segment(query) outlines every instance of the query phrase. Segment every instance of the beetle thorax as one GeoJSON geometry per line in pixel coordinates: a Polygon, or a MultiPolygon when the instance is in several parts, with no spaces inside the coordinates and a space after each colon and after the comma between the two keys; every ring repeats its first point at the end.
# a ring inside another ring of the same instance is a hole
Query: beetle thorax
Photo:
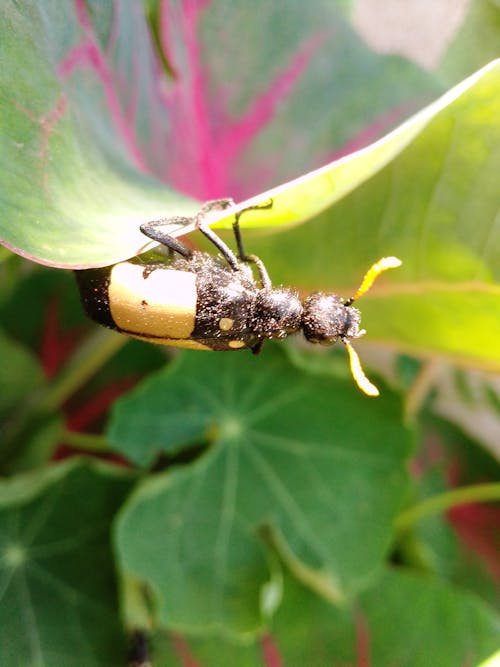
{"type": "Polygon", "coordinates": [[[258,291],[255,301],[251,326],[252,331],[260,338],[284,338],[300,329],[302,321],[303,308],[297,292],[284,288],[263,288],[258,291]]]}

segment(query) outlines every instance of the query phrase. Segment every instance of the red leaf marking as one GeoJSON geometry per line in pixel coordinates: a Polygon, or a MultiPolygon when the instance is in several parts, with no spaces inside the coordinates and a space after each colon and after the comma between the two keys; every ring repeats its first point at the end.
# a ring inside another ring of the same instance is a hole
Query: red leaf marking
{"type": "Polygon", "coordinates": [[[46,309],[40,343],[39,356],[46,377],[53,377],[65,361],[74,348],[78,339],[77,329],[73,329],[69,331],[64,331],[60,324],[59,303],[58,298],[52,298],[48,304],[46,309]]]}
{"type": "Polygon", "coordinates": [[[98,419],[103,416],[116,399],[136,384],[138,378],[124,378],[115,381],[104,388],[90,399],[86,399],[85,403],[78,403],[78,407],[71,407],[71,410],[66,419],[66,425],[69,431],[81,431],[90,426],[98,419]]]}
{"type": "Polygon", "coordinates": [[[492,505],[478,504],[467,504],[455,507],[448,512],[448,518],[462,542],[480,558],[496,583],[500,585],[500,562],[498,556],[500,545],[500,509],[492,505]]]}
{"type": "Polygon", "coordinates": [[[172,93],[164,99],[170,110],[172,117],[172,133],[170,149],[174,148],[174,154],[169,162],[167,179],[181,190],[204,200],[221,196],[217,162],[208,119],[208,110],[206,103],[204,75],[201,60],[200,46],[198,42],[197,33],[199,14],[207,4],[207,0],[182,0],[180,11],[168,0],[163,0],[160,9],[160,35],[165,53],[169,53],[170,32],[175,30],[179,32],[186,52],[189,76],[177,78],[172,93]]]}
{"type": "Polygon", "coordinates": [[[358,611],[355,616],[356,638],[356,649],[357,659],[356,663],[357,667],[371,667],[370,646],[370,634],[368,625],[364,614],[360,611],[358,611]]]}
{"type": "Polygon", "coordinates": [[[331,162],[363,148],[374,142],[398,123],[406,115],[414,108],[414,105],[406,104],[402,106],[392,108],[369,125],[364,128],[355,136],[346,143],[339,149],[328,155],[327,162],[331,162]]]}
{"type": "Polygon", "coordinates": [[[71,76],[75,69],[89,67],[93,70],[101,83],[109,110],[114,123],[128,150],[134,165],[143,172],[150,173],[150,169],[145,159],[137,141],[132,124],[128,122],[113,84],[113,75],[95,37],[89,14],[86,7],[85,0],[74,0],[77,19],[84,33],[84,40],[77,46],[73,47],[57,67],[57,72],[63,80],[71,76]]]}
{"type": "Polygon", "coordinates": [[[273,638],[270,634],[265,634],[261,639],[261,646],[264,663],[266,667],[283,667],[283,662],[277,646],[273,638]]]}
{"type": "Polygon", "coordinates": [[[431,434],[427,436],[424,448],[419,453],[418,458],[414,459],[410,462],[410,472],[415,479],[418,479],[422,477],[432,468],[442,465],[445,460],[445,451],[441,442],[436,436],[431,434]]]}
{"type": "Polygon", "coordinates": [[[303,44],[286,69],[278,75],[263,94],[255,100],[244,116],[234,123],[227,125],[226,134],[218,144],[217,149],[221,164],[229,177],[230,171],[229,166],[232,159],[236,157],[238,152],[242,151],[250,142],[274,117],[280,105],[287,97],[291,95],[299,79],[306,69],[314,55],[326,40],[329,35],[324,34],[314,36],[303,44]]]}
{"type": "Polygon", "coordinates": [[[186,640],[181,636],[175,633],[170,634],[174,650],[177,655],[181,661],[183,667],[201,667],[199,662],[195,660],[191,653],[190,648],[186,640]]]}
{"type": "Polygon", "coordinates": [[[249,194],[236,192],[232,176],[234,160],[255,136],[274,116],[279,105],[290,95],[314,54],[326,38],[326,34],[311,38],[302,46],[284,71],[280,73],[261,96],[257,98],[241,119],[231,122],[222,109],[214,108],[214,104],[208,101],[207,84],[198,32],[200,15],[209,3],[205,0],[183,0],[179,11],[169,0],[163,0],[160,10],[160,32],[162,47],[170,62],[177,71],[177,77],[170,94],[164,96],[164,102],[168,108],[172,119],[172,134],[169,149],[171,157],[166,179],[182,191],[203,200],[225,196],[229,193],[236,196],[249,194]],[[175,40],[183,44],[187,66],[182,69],[173,61],[172,50],[169,45],[175,40]]]}

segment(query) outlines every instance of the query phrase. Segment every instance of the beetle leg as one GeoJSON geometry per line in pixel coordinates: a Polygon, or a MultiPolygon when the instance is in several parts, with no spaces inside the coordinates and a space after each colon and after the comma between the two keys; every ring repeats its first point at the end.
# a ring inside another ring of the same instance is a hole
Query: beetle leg
{"type": "Polygon", "coordinates": [[[262,260],[258,256],[254,255],[247,255],[241,260],[247,263],[251,263],[255,264],[258,272],[262,288],[268,289],[272,287],[272,284],[268,273],[262,260]]]}
{"type": "Polygon", "coordinates": [[[271,198],[268,202],[248,207],[240,211],[235,214],[235,219],[233,223],[233,230],[238,249],[239,259],[246,263],[252,263],[256,265],[262,288],[271,288],[272,284],[264,264],[260,258],[255,255],[247,255],[244,250],[240,226],[239,222],[242,215],[248,211],[252,210],[269,209],[273,207],[273,201],[271,198]]]}
{"type": "Polygon", "coordinates": [[[205,235],[224,257],[233,270],[239,270],[239,266],[238,259],[231,250],[225,243],[209,226],[206,220],[209,213],[215,210],[219,210],[227,207],[233,204],[232,200],[229,199],[225,200],[215,200],[207,202],[194,217],[194,222],[197,229],[205,235]]]}
{"type": "Polygon", "coordinates": [[[239,266],[238,259],[230,249],[207,224],[204,220],[196,220],[196,228],[206,236],[225,258],[233,270],[239,270],[239,266]]]}
{"type": "Polygon", "coordinates": [[[252,353],[255,355],[259,354],[261,351],[262,347],[264,343],[264,339],[260,339],[251,349],[252,353]]]}
{"type": "Polygon", "coordinates": [[[245,261],[249,261],[243,247],[240,225],[239,223],[242,215],[248,211],[255,210],[268,209],[272,208],[273,204],[273,200],[271,199],[263,204],[261,204],[250,206],[240,211],[235,214],[235,219],[233,223],[233,230],[235,237],[238,249],[239,256],[240,260],[245,261]]]}
{"type": "Polygon", "coordinates": [[[204,203],[199,211],[196,215],[196,217],[200,216],[200,217],[204,218],[211,212],[224,210],[234,205],[235,203],[233,199],[229,198],[221,198],[223,199],[210,200],[204,203]]]}
{"type": "Polygon", "coordinates": [[[141,232],[153,240],[180,254],[182,256],[187,259],[191,258],[193,253],[191,249],[179,240],[165,233],[161,228],[164,225],[173,223],[186,225],[192,222],[191,218],[183,217],[178,216],[147,222],[140,225],[141,232]]]}

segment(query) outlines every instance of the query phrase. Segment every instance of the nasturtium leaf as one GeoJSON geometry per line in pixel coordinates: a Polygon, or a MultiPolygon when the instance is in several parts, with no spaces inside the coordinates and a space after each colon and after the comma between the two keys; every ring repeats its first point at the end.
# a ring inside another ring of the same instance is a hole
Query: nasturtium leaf
{"type": "Polygon", "coordinates": [[[189,465],[175,467],[144,482],[123,509],[116,530],[117,553],[122,574],[144,581],[151,590],[162,625],[192,629],[222,628],[243,633],[256,630],[262,623],[259,596],[269,576],[265,545],[259,529],[267,528],[287,563],[337,603],[362,587],[381,564],[391,538],[391,524],[407,489],[406,461],[410,448],[409,432],[402,426],[399,401],[386,390],[377,402],[362,395],[352,382],[300,373],[288,360],[281,349],[269,346],[258,359],[245,354],[185,354],[177,363],[147,380],[116,404],[107,436],[118,451],[141,465],[150,465],[160,453],[177,453],[196,442],[211,442],[201,457],[189,465]]]}
{"type": "Polygon", "coordinates": [[[38,361],[31,352],[18,342],[10,338],[0,330],[0,421],[4,424],[6,419],[28,392],[42,386],[44,381],[42,370],[38,361]]]}
{"type": "Polygon", "coordinates": [[[398,570],[389,572],[371,589],[361,596],[360,607],[366,619],[371,658],[373,667],[384,667],[391,664],[407,667],[427,667],[431,665],[450,667],[467,664],[476,665],[482,660],[493,654],[498,647],[498,638],[500,634],[500,616],[490,607],[472,595],[436,579],[398,570]]]}
{"type": "Polygon", "coordinates": [[[391,664],[400,667],[426,667],[431,664],[446,667],[467,664],[475,665],[495,650],[500,626],[500,617],[491,607],[465,592],[433,578],[412,573],[403,569],[387,569],[368,590],[361,594],[351,610],[337,610],[290,579],[286,579],[283,604],[276,616],[271,629],[283,663],[295,667],[308,664],[327,665],[368,664],[372,667],[386,667],[391,664]]]}
{"type": "Polygon", "coordinates": [[[4,667],[18,667],[22,665],[63,665],[67,667],[85,667],[122,666],[126,658],[126,648],[119,622],[112,555],[109,540],[110,522],[132,483],[129,474],[98,464],[73,462],[57,465],[38,473],[22,475],[0,483],[0,664],[4,667]]]}
{"type": "Polygon", "coordinates": [[[468,664],[475,666],[493,654],[498,643],[500,618],[490,607],[464,592],[430,578],[395,570],[386,572],[372,587],[357,600],[355,609],[339,610],[289,577],[285,579],[283,604],[273,620],[268,634],[252,645],[237,644],[221,638],[200,639],[164,633],[154,633],[151,640],[151,657],[155,667],[184,667],[188,660],[200,667],[264,667],[275,664],[293,667],[330,665],[334,667],[365,664],[374,667],[393,665],[400,667],[427,667],[431,665],[446,667],[468,664]]]}
{"type": "Polygon", "coordinates": [[[29,408],[36,396],[45,391],[46,384],[40,364],[30,351],[17,341],[0,331],[0,474],[10,474],[46,462],[51,456],[59,440],[62,429],[62,420],[57,414],[49,413],[29,418],[30,412],[29,408]]]}
{"type": "Polygon", "coordinates": [[[109,264],[140,252],[145,242],[138,225],[149,219],[195,212],[197,200],[231,196],[238,200],[305,172],[372,140],[442,89],[430,76],[402,59],[376,55],[368,49],[345,20],[341,5],[289,0],[285,9],[271,0],[261,1],[257,13],[251,3],[236,5],[230,0],[190,6],[183,3],[149,3],[148,10],[134,0],[112,4],[80,1],[61,3],[5,1],[0,10],[0,197],[2,204],[0,239],[17,252],[52,266],[75,267],[109,264]]]}

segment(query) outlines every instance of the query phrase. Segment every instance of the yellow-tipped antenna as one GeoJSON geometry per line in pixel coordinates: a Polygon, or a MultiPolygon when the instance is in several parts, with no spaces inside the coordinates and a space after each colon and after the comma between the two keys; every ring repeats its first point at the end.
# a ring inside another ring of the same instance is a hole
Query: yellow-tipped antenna
{"type": "Polygon", "coordinates": [[[379,396],[379,391],[376,386],[371,383],[365,375],[358,355],[350,343],[346,339],[344,343],[348,351],[349,355],[351,373],[357,385],[363,392],[369,396],[379,396]]]}
{"type": "MultiPolygon", "coordinates": [[[[349,306],[367,292],[373,284],[375,280],[383,271],[401,266],[402,261],[395,257],[386,257],[381,259],[370,267],[363,279],[360,286],[354,296],[347,300],[344,305],[349,306]]],[[[378,396],[379,392],[376,386],[371,383],[365,375],[358,355],[348,340],[344,339],[343,341],[347,348],[349,355],[351,373],[358,387],[366,394],[370,396],[378,396]]],[[[360,332],[358,336],[365,332],[360,332]]]]}
{"type": "Polygon", "coordinates": [[[383,272],[389,269],[401,266],[402,261],[395,257],[387,257],[381,259],[370,267],[370,268],[365,275],[360,286],[354,296],[346,301],[346,305],[349,305],[359,298],[370,289],[377,277],[383,272]]]}

